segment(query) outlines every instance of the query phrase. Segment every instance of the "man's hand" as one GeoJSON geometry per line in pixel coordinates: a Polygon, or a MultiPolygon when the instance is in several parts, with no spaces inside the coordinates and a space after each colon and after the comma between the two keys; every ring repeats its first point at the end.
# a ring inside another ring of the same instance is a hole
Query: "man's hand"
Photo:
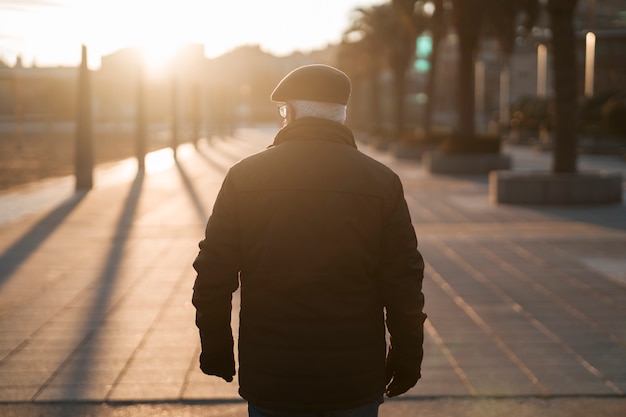
{"type": "Polygon", "coordinates": [[[235,374],[235,366],[233,358],[224,358],[224,360],[219,360],[211,359],[202,353],[201,353],[199,358],[200,362],[200,368],[202,372],[208,375],[218,376],[223,379],[227,382],[232,382],[235,374]]]}
{"type": "Polygon", "coordinates": [[[414,386],[415,386],[420,378],[420,373],[407,371],[401,369],[397,369],[391,357],[388,357],[386,367],[386,379],[387,377],[385,395],[388,397],[394,397],[402,394],[406,392],[414,386]]]}
{"type": "Polygon", "coordinates": [[[402,394],[406,392],[414,386],[415,386],[419,379],[418,377],[412,375],[408,375],[400,373],[395,373],[390,380],[390,383],[387,385],[385,393],[387,397],[394,397],[402,394]]]}

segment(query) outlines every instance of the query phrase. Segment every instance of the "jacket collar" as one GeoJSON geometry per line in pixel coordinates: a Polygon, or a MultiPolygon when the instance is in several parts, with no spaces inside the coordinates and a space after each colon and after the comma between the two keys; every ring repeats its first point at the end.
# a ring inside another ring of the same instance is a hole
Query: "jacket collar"
{"type": "Polygon", "coordinates": [[[271,147],[276,146],[288,141],[309,140],[315,140],[342,143],[352,147],[357,148],[355,140],[352,131],[347,127],[341,123],[325,119],[310,117],[298,119],[288,124],[278,132],[271,147]]]}

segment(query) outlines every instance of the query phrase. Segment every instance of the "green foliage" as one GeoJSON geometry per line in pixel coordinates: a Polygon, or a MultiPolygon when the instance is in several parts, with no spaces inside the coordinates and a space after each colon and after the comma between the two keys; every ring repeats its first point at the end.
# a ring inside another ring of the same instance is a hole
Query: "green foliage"
{"type": "Polygon", "coordinates": [[[553,124],[552,119],[552,105],[550,101],[544,98],[540,98],[535,96],[523,96],[511,105],[511,111],[512,119],[510,128],[515,129],[533,131],[537,131],[541,128],[551,129],[553,124]]]}
{"type": "Polygon", "coordinates": [[[611,90],[598,93],[591,97],[586,99],[581,103],[579,115],[579,130],[583,133],[596,137],[600,136],[609,137],[626,137],[626,93],[611,90]]]}
{"type": "Polygon", "coordinates": [[[617,92],[612,90],[610,91],[606,91],[600,92],[588,98],[585,98],[581,104],[579,115],[580,120],[585,123],[599,123],[602,119],[602,109],[609,99],[611,99],[617,92]]]}
{"type": "Polygon", "coordinates": [[[616,95],[609,99],[602,107],[602,117],[604,126],[609,134],[621,138],[626,138],[626,94],[616,95]]]}

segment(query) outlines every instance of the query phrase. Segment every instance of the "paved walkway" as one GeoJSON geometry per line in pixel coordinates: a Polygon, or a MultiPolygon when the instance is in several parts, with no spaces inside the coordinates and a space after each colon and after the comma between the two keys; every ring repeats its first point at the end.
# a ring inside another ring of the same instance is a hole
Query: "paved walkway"
{"type": "MultiPolygon", "coordinates": [[[[176,164],[167,150],[150,154],[145,175],[137,176],[133,160],[97,168],[94,189],[88,193],[74,193],[72,178],[51,179],[0,195],[0,415],[30,415],[28,410],[57,401],[77,408],[81,402],[107,403],[110,411],[92,415],[126,415],[114,412],[116,404],[172,403],[174,408],[203,404],[203,415],[245,415],[245,407],[237,395],[237,385],[204,376],[197,367],[199,347],[190,300],[194,274],[191,264],[222,178],[230,164],[267,146],[275,129],[241,129],[239,137],[202,142],[198,152],[188,145],[181,146],[176,164]]],[[[425,410],[446,410],[442,402],[453,401],[459,415],[492,415],[481,406],[496,398],[506,399],[489,408],[494,412],[507,404],[518,404],[519,415],[532,415],[521,403],[535,404],[533,411],[551,409],[543,401],[565,401],[559,410],[595,410],[597,415],[626,414],[626,204],[600,207],[522,207],[489,205],[486,176],[466,177],[428,176],[415,161],[401,161],[362,145],[361,149],[391,166],[401,176],[427,268],[425,283],[427,320],[423,380],[402,399],[384,404],[381,415],[444,415],[425,410]],[[586,397],[587,408],[575,405],[586,397]]],[[[520,148],[510,148],[516,169],[549,169],[549,157],[520,148]]],[[[580,168],[621,171],[626,179],[626,163],[614,157],[581,156],[580,168]]]]}

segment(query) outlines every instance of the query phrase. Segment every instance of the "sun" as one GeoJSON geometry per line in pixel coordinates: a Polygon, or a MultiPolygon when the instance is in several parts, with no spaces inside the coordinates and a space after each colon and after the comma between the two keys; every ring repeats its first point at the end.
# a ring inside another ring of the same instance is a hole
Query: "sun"
{"type": "Polygon", "coordinates": [[[170,69],[168,64],[181,48],[190,44],[203,45],[205,57],[216,57],[240,45],[264,44],[268,51],[279,54],[287,54],[298,46],[308,48],[315,44],[318,37],[319,21],[327,21],[328,17],[320,11],[313,0],[302,2],[287,2],[283,0],[268,0],[264,2],[245,0],[238,2],[221,2],[213,0],[165,0],[159,1],[137,0],[109,0],[105,2],[98,0],[61,0],[75,2],[75,18],[70,21],[83,22],[81,28],[85,32],[86,43],[94,46],[95,50],[107,53],[126,47],[136,47],[141,53],[147,74],[153,76],[165,76],[170,69]],[[311,17],[303,22],[291,21],[290,16],[305,13],[311,17]],[[302,4],[308,5],[303,12],[302,4]]]}
{"type": "Polygon", "coordinates": [[[168,16],[173,16],[173,10],[163,5],[158,7],[152,7],[149,14],[144,8],[135,12],[137,15],[136,21],[138,22],[137,26],[132,26],[128,28],[128,38],[137,48],[140,53],[147,75],[154,76],[165,76],[169,68],[169,64],[182,47],[186,40],[186,34],[180,20],[169,21],[168,16]]]}
{"type": "Polygon", "coordinates": [[[183,42],[172,39],[164,39],[160,40],[154,39],[148,39],[147,41],[139,44],[137,46],[141,58],[147,75],[153,77],[161,77],[166,76],[170,67],[170,63],[180,50],[182,46],[183,42]]]}
{"type": "Polygon", "coordinates": [[[89,25],[85,30],[94,42],[104,46],[100,49],[111,50],[122,47],[134,47],[141,53],[147,75],[162,76],[168,72],[168,63],[172,60],[183,45],[197,38],[195,31],[199,26],[198,22],[186,16],[195,16],[199,14],[197,7],[203,3],[192,0],[187,0],[150,2],[145,0],[128,1],[124,0],[109,0],[108,2],[84,1],[93,6],[88,11],[86,6],[83,7],[85,13],[89,13],[89,25]],[[115,30],[111,30],[111,22],[115,22],[115,30]]]}

